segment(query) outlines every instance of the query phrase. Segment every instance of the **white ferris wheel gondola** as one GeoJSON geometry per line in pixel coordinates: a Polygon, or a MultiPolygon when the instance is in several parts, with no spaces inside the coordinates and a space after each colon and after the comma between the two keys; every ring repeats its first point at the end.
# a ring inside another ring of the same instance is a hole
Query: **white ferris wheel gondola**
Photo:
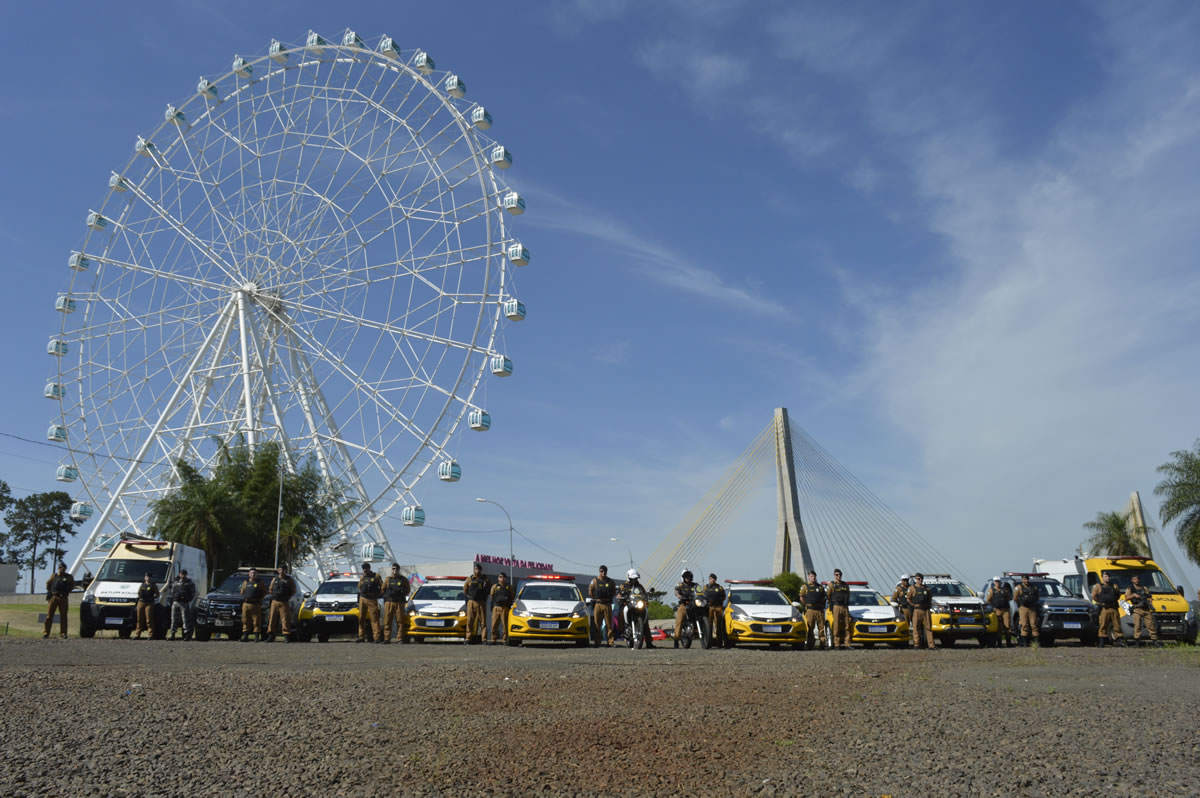
{"type": "Polygon", "coordinates": [[[153,502],[174,490],[178,460],[209,468],[223,443],[279,443],[287,469],[312,462],[326,481],[343,489],[352,505],[333,544],[315,555],[312,570],[327,571],[368,546],[392,560],[384,523],[398,509],[404,526],[421,526],[426,516],[414,492],[427,472],[454,483],[462,469],[445,451],[461,424],[479,432],[491,428],[491,416],[477,404],[488,376],[511,376],[512,364],[501,347],[504,323],[524,319],[525,306],[515,299],[512,268],[529,263],[529,251],[510,233],[510,219],[526,210],[523,198],[498,178],[513,162],[508,149],[482,134],[494,121],[483,105],[465,101],[466,84],[457,74],[441,72],[425,50],[404,50],[389,36],[371,46],[352,30],[328,40],[311,30],[301,45],[272,40],[261,56],[235,56],[224,73],[202,77],[188,98],[167,106],[156,126],[137,136],[130,160],[112,173],[104,201],[87,216],[87,237],[70,255],[66,290],[55,300],[61,327],[46,348],[59,367],[43,391],[61,407],[46,436],[68,448],[55,477],[76,484],[78,516],[93,520],[88,540],[72,567],[101,558],[114,535],[148,533],[153,502]]]}

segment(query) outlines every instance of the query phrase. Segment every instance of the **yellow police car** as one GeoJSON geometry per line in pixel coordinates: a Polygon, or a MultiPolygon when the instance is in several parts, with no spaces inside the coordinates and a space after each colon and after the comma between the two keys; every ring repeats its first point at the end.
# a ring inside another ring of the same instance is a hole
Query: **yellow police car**
{"type": "Polygon", "coordinates": [[[589,645],[589,617],[582,593],[570,575],[539,575],[526,578],[520,587],[510,613],[507,639],[508,645],[519,645],[525,640],[573,641],[578,647],[589,645]]]}
{"type": "Polygon", "coordinates": [[[319,642],[327,642],[332,634],[357,634],[359,617],[358,598],[358,576],[352,573],[340,573],[334,572],[312,593],[307,593],[297,615],[298,639],[309,642],[315,636],[319,642]]]}
{"type": "Polygon", "coordinates": [[[408,624],[408,636],[418,642],[424,642],[427,638],[448,637],[466,638],[466,599],[463,589],[466,576],[438,576],[429,578],[412,593],[407,604],[408,624]]]}
{"type": "MultiPolygon", "coordinates": [[[[898,648],[907,646],[911,641],[910,628],[901,611],[882,595],[869,587],[866,581],[846,583],[850,586],[849,608],[851,631],[851,644],[859,644],[866,648],[871,648],[878,644],[886,644],[898,648]]],[[[826,606],[827,643],[832,647],[832,607],[826,606]]]]}
{"type": "MultiPolygon", "coordinates": [[[[930,626],[935,640],[943,647],[952,647],[958,640],[974,639],[981,648],[991,645],[998,639],[999,621],[992,609],[964,583],[949,574],[923,574],[924,582],[931,590],[930,626]]],[[[911,586],[915,580],[906,573],[902,578],[908,578],[911,586]]]]}
{"type": "Polygon", "coordinates": [[[726,604],[723,616],[726,629],[726,645],[731,647],[738,644],[767,644],[774,649],[786,644],[795,649],[803,648],[807,635],[807,628],[799,602],[790,602],[771,580],[726,580],[728,587],[726,604]]]}

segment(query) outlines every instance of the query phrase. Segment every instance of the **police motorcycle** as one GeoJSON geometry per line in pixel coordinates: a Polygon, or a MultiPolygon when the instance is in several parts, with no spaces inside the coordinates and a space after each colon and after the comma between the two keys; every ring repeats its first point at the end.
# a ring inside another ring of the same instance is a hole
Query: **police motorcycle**
{"type": "Polygon", "coordinates": [[[698,591],[693,587],[684,591],[680,603],[686,607],[686,613],[682,629],[680,631],[679,640],[684,648],[690,648],[694,640],[698,640],[702,648],[708,650],[711,645],[711,633],[708,620],[708,598],[702,591],[698,591]]]}
{"type": "MultiPolygon", "coordinates": [[[[618,632],[630,649],[641,649],[649,643],[648,611],[649,597],[645,588],[638,583],[627,593],[622,593],[620,597],[621,607],[617,615],[620,619],[618,632]]],[[[637,580],[640,576],[634,568],[627,571],[627,576],[630,581],[637,580]]]]}

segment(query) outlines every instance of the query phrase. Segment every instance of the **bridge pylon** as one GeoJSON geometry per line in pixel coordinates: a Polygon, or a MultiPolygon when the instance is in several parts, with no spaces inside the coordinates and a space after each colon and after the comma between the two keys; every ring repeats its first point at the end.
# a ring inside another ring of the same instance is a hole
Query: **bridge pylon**
{"type": "Polygon", "coordinates": [[[777,494],[777,532],[775,549],[771,574],[793,570],[793,554],[799,557],[799,573],[803,576],[814,566],[800,515],[795,475],[793,466],[792,437],[786,408],[775,408],[777,494]]]}

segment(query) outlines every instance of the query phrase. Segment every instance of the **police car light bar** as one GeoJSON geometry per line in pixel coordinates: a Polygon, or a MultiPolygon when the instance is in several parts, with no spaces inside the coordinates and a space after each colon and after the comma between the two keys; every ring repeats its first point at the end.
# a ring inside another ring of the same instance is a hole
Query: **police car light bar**
{"type": "Polygon", "coordinates": [[[869,586],[868,581],[847,581],[846,584],[848,585],[861,586],[865,587],[869,586]]]}
{"type": "Polygon", "coordinates": [[[1032,577],[1049,577],[1049,572],[1004,572],[1005,576],[1012,576],[1023,577],[1027,576],[1032,577]]]}
{"type": "Polygon", "coordinates": [[[127,547],[140,546],[151,546],[160,547],[169,545],[169,542],[165,541],[161,541],[140,539],[123,539],[119,542],[127,547]]]}
{"type": "Polygon", "coordinates": [[[464,581],[469,577],[463,576],[430,576],[425,578],[425,582],[428,582],[440,580],[449,580],[464,581]]]}
{"type": "Polygon", "coordinates": [[[1143,562],[1151,561],[1153,558],[1142,556],[1122,556],[1120,557],[1112,557],[1106,558],[1111,563],[1115,563],[1123,561],[1132,561],[1143,562]]]}
{"type": "Polygon", "coordinates": [[[741,584],[764,585],[774,585],[774,581],[769,579],[753,580],[743,580],[727,579],[723,580],[728,584],[741,584]]]}
{"type": "Polygon", "coordinates": [[[548,575],[532,575],[524,578],[531,580],[556,581],[576,581],[574,576],[558,574],[550,574],[548,575]]]}

